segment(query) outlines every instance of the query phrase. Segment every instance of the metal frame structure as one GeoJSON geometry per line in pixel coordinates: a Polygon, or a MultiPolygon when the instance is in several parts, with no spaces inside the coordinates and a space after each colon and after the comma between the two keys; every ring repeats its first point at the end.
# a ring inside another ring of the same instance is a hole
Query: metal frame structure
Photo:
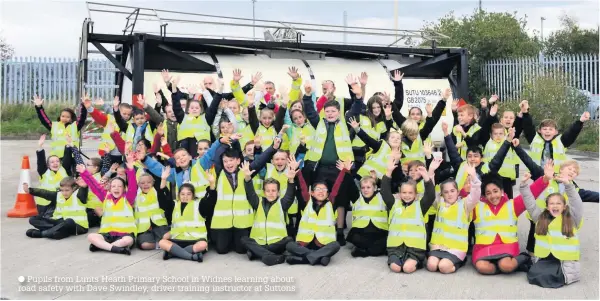
{"type": "MultiPolygon", "coordinates": [[[[160,70],[164,68],[180,72],[216,72],[221,76],[218,64],[212,65],[195,58],[189,53],[228,54],[270,54],[279,51],[287,51],[313,54],[320,58],[329,57],[338,57],[352,59],[397,59],[403,57],[419,57],[422,61],[399,69],[408,77],[435,78],[448,77],[455,92],[455,97],[468,99],[468,81],[467,50],[462,48],[445,48],[437,47],[437,41],[448,37],[439,33],[416,30],[401,30],[288,22],[216,16],[211,15],[92,2],[87,2],[89,17],[84,20],[80,42],[78,85],[80,95],[87,86],[87,62],[89,53],[100,53],[112,62],[119,71],[115,81],[116,95],[122,86],[124,76],[132,80],[132,95],[143,94],[144,70],[160,70]],[[265,41],[250,37],[218,37],[205,35],[178,33],[167,33],[167,26],[172,23],[213,25],[236,27],[256,27],[265,29],[265,41]],[[391,43],[379,44],[361,44],[345,45],[336,42],[318,43],[309,39],[308,35],[315,32],[328,33],[337,33],[341,35],[352,35],[390,37],[391,43]],[[125,26],[121,34],[95,33],[91,13],[118,15],[125,15],[125,26]],[[420,39],[431,44],[431,47],[397,47],[398,42],[407,39],[420,39]],[[136,25],[141,22],[158,27],[159,31],[136,31],[136,25]],[[130,52],[132,56],[131,72],[124,68],[130,52]],[[115,51],[109,51],[101,44],[115,44],[115,51]],[[95,46],[97,50],[88,50],[88,44],[95,46]]],[[[391,75],[394,70],[387,70],[391,75]]]]}

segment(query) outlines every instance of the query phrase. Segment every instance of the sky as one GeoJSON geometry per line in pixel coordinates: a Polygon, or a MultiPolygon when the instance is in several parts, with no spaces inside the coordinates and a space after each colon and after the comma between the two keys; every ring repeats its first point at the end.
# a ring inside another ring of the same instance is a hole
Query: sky
{"type": "MultiPolygon", "coordinates": [[[[15,49],[15,56],[77,57],[82,23],[89,15],[86,3],[78,0],[66,1],[20,1],[2,0],[0,4],[0,32],[15,49]]],[[[287,22],[299,22],[320,24],[343,25],[343,15],[345,10],[349,26],[394,29],[394,1],[275,1],[257,0],[255,4],[255,19],[260,20],[283,20],[287,22]]],[[[500,1],[482,0],[482,8],[495,12],[516,12],[519,17],[526,17],[528,32],[533,35],[541,29],[540,17],[544,17],[544,33],[545,37],[560,28],[560,16],[565,13],[575,17],[582,28],[598,28],[599,1],[500,1]]],[[[398,29],[419,30],[426,22],[433,22],[452,11],[458,16],[471,14],[478,5],[478,0],[460,1],[408,1],[398,0],[398,29]]],[[[226,16],[252,19],[252,0],[236,1],[101,1],[105,3],[213,15],[226,16]]],[[[178,23],[170,21],[168,27],[168,33],[253,37],[252,27],[245,27],[190,23],[178,23]]],[[[126,22],[125,15],[91,12],[95,32],[121,34],[126,22]]],[[[348,44],[357,43],[390,44],[396,39],[392,36],[371,36],[347,34],[348,44]]],[[[343,33],[323,33],[305,31],[304,41],[343,42],[343,33]]],[[[159,12],[158,16],[163,19],[179,18],[210,21],[223,24],[223,19],[179,15],[159,12]]],[[[156,21],[139,21],[135,30],[158,33],[160,24],[156,21]]],[[[262,39],[264,28],[256,28],[256,36],[262,39]]],[[[127,8],[118,8],[124,12],[132,12],[127,8]]]]}

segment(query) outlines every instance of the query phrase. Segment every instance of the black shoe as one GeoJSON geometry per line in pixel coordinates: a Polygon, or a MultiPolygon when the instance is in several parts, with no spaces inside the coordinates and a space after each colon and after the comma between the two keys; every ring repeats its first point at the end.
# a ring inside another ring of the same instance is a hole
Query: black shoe
{"type": "Polygon", "coordinates": [[[251,261],[256,258],[252,252],[248,250],[246,253],[247,256],[250,261],[251,261]]]}
{"type": "Polygon", "coordinates": [[[297,264],[301,264],[305,263],[305,259],[301,257],[297,256],[295,256],[289,255],[291,256],[287,256],[286,261],[288,264],[293,265],[297,264]]]}
{"type": "Polygon", "coordinates": [[[330,263],[331,259],[330,257],[326,256],[324,257],[322,257],[320,261],[321,265],[326,266],[330,263]]]}
{"type": "Polygon", "coordinates": [[[131,255],[129,248],[125,247],[121,247],[113,246],[110,252],[118,254],[129,255],[131,255]]]}
{"type": "Polygon", "coordinates": [[[352,249],[351,254],[354,257],[368,257],[369,255],[366,250],[365,250],[361,248],[356,247],[352,249]]]}
{"type": "Polygon", "coordinates": [[[274,255],[266,255],[262,257],[262,261],[265,265],[270,266],[271,266],[283,263],[285,260],[285,256],[281,255],[276,255],[272,254],[274,255]]]}
{"type": "Polygon", "coordinates": [[[202,252],[197,252],[199,253],[195,253],[192,255],[192,259],[197,261],[198,262],[203,262],[203,256],[202,252]]]}
{"type": "Polygon", "coordinates": [[[531,267],[533,264],[531,257],[527,252],[523,252],[514,258],[517,260],[518,264],[516,271],[528,272],[531,267]]]}
{"type": "Polygon", "coordinates": [[[101,249],[96,246],[92,244],[90,244],[89,249],[92,252],[100,251],[101,249]]]}
{"type": "Polygon", "coordinates": [[[172,258],[172,256],[168,251],[164,251],[163,254],[163,260],[167,260],[171,258],[172,258]]]}
{"type": "Polygon", "coordinates": [[[28,229],[26,232],[26,236],[30,237],[31,238],[42,238],[42,234],[40,230],[36,229],[28,229]]]}
{"type": "Polygon", "coordinates": [[[341,245],[339,246],[345,246],[346,244],[346,240],[342,229],[338,229],[336,237],[337,242],[341,245]]]}

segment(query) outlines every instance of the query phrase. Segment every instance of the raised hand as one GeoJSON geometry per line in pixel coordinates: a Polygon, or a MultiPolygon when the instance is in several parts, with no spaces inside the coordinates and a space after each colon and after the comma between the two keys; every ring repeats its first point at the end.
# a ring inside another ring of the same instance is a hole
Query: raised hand
{"type": "Polygon", "coordinates": [[[477,175],[476,170],[474,166],[468,163],[465,166],[465,172],[472,177],[477,177],[477,175]]]}
{"type": "Polygon", "coordinates": [[[290,127],[290,125],[286,124],[285,123],[282,127],[281,131],[279,132],[281,133],[285,133],[290,127]]]}
{"type": "Polygon", "coordinates": [[[349,120],[348,124],[357,132],[359,131],[360,125],[358,121],[357,121],[355,117],[350,117],[349,120]]]}
{"type": "Polygon", "coordinates": [[[463,135],[465,134],[465,132],[462,126],[461,125],[457,125],[455,126],[454,127],[454,131],[459,133],[463,135]]]}
{"type": "Polygon", "coordinates": [[[77,177],[76,180],[76,184],[80,187],[87,187],[87,185],[84,180],[80,177],[77,177]]]}
{"type": "Polygon", "coordinates": [[[177,91],[179,84],[180,80],[181,80],[180,76],[173,77],[171,83],[172,87],[172,91],[173,93],[177,92],[177,91]]]}
{"type": "Polygon", "coordinates": [[[226,144],[231,146],[231,140],[229,136],[225,137],[221,137],[219,140],[221,144],[226,144]]]}
{"type": "Polygon", "coordinates": [[[516,133],[514,126],[507,131],[509,132],[506,138],[506,140],[512,143],[512,141],[515,137],[515,133],[516,133]]]}
{"type": "Polygon", "coordinates": [[[445,88],[442,94],[442,100],[445,101],[452,96],[452,90],[449,88],[445,88]]]}
{"type": "Polygon", "coordinates": [[[352,87],[351,91],[355,94],[358,99],[362,98],[362,89],[359,85],[353,84],[352,87]]]}
{"type": "Polygon", "coordinates": [[[399,70],[395,70],[394,73],[392,80],[396,82],[401,81],[403,78],[404,74],[399,70]]]}
{"type": "Polygon", "coordinates": [[[287,86],[283,85],[280,85],[279,88],[279,92],[281,96],[281,103],[286,109],[289,102],[289,95],[287,86]]]}
{"type": "Polygon", "coordinates": [[[288,179],[288,180],[293,181],[296,175],[299,170],[294,168],[291,168],[288,164],[288,169],[286,175],[288,179]]]}
{"type": "MultiPolygon", "coordinates": [[[[386,91],[384,91],[380,97],[381,97],[383,102],[389,103],[391,100],[390,94],[386,91]]],[[[391,110],[391,105],[390,108],[391,110]]]]}
{"type": "Polygon", "coordinates": [[[398,167],[398,160],[397,160],[394,158],[390,158],[390,160],[388,160],[388,165],[387,163],[386,169],[387,173],[385,173],[389,176],[391,176],[392,172],[398,167]]]}
{"type": "Polygon", "coordinates": [[[377,176],[377,174],[375,170],[372,170],[370,171],[369,172],[370,177],[374,178],[375,179],[379,178],[377,176]]]}
{"type": "Polygon", "coordinates": [[[276,137],[274,140],[273,144],[273,148],[275,149],[279,149],[280,145],[281,147],[282,139],[280,137],[276,137]]]}
{"type": "Polygon", "coordinates": [[[162,172],[161,175],[161,179],[164,179],[165,180],[170,176],[171,172],[171,167],[169,166],[165,166],[167,167],[164,167],[162,172]]]}
{"type": "Polygon", "coordinates": [[[65,136],[65,138],[67,146],[73,147],[73,141],[71,135],[70,137],[70,133],[67,133],[65,136]]]}
{"type": "Polygon", "coordinates": [[[257,146],[261,145],[261,136],[257,135],[254,138],[254,144],[257,146]]]}
{"type": "Polygon", "coordinates": [[[362,72],[359,81],[361,85],[366,85],[368,81],[368,74],[366,72],[362,72]]]}
{"type": "Polygon", "coordinates": [[[352,167],[352,162],[348,160],[346,161],[337,160],[336,165],[337,169],[340,170],[345,170],[350,171],[352,167]]]}
{"type": "Polygon", "coordinates": [[[428,117],[432,117],[433,107],[434,106],[430,103],[427,103],[426,105],[426,109],[427,115],[428,117]]]}
{"type": "Polygon", "coordinates": [[[498,103],[494,103],[491,107],[489,112],[490,116],[496,116],[496,115],[498,111],[498,103]]]}
{"type": "Polygon", "coordinates": [[[487,108],[488,103],[487,101],[487,97],[486,99],[485,97],[481,99],[480,102],[480,106],[482,109],[487,108]]]}
{"type": "Polygon", "coordinates": [[[38,145],[40,149],[43,148],[43,145],[46,139],[46,134],[42,134],[44,135],[41,135],[39,141],[38,140],[38,145]]]}
{"type": "Polygon", "coordinates": [[[252,176],[255,172],[255,170],[250,170],[250,166],[249,162],[245,161],[242,164],[241,168],[246,180],[252,179],[251,178],[252,176]]]}
{"type": "Polygon", "coordinates": [[[86,169],[85,165],[81,164],[77,164],[76,167],[76,169],[77,173],[81,174],[86,171],[86,169]]]}
{"type": "Polygon", "coordinates": [[[547,182],[553,179],[554,179],[554,164],[553,160],[549,159],[551,160],[547,160],[544,166],[544,178],[546,181],[547,182]]]}
{"type": "Polygon", "coordinates": [[[29,194],[29,187],[27,183],[23,183],[23,191],[27,194],[29,194]]]}
{"type": "Polygon", "coordinates": [[[115,96],[113,100],[113,108],[116,110],[118,110],[118,106],[120,105],[120,102],[121,104],[119,96],[115,96]]]}
{"type": "Polygon", "coordinates": [[[391,104],[386,105],[388,106],[384,106],[384,112],[386,119],[387,119],[391,118],[392,114],[392,108],[391,104]]]}
{"type": "Polygon", "coordinates": [[[312,85],[310,80],[306,80],[304,83],[304,87],[305,95],[311,95],[313,94],[312,85]]]}
{"type": "Polygon", "coordinates": [[[529,172],[525,172],[522,177],[521,180],[522,183],[525,183],[529,181],[531,177],[531,173],[529,172]]]}
{"type": "Polygon", "coordinates": [[[351,86],[357,83],[357,81],[353,75],[352,74],[348,74],[345,79],[346,83],[351,86]]]}
{"type": "Polygon", "coordinates": [[[117,163],[113,163],[110,168],[110,171],[114,172],[112,173],[116,172],[119,167],[119,164],[117,163]]]}
{"type": "Polygon", "coordinates": [[[299,166],[300,164],[301,163],[297,161],[294,156],[290,156],[288,159],[288,165],[287,163],[288,168],[296,170],[299,166]]]}
{"type": "Polygon", "coordinates": [[[211,173],[209,172],[207,176],[207,181],[209,182],[209,186],[214,189],[214,188],[216,184],[216,180],[215,176],[211,173]]]}
{"type": "Polygon", "coordinates": [[[238,141],[242,138],[242,134],[240,133],[234,133],[232,134],[228,137],[232,140],[238,140],[238,141]]]}
{"type": "Polygon", "coordinates": [[[529,105],[528,100],[522,100],[520,104],[519,105],[521,114],[522,113],[527,113],[529,110],[529,105]]]}
{"type": "Polygon", "coordinates": [[[133,169],[134,167],[135,157],[135,153],[132,151],[128,151],[126,155],[126,164],[128,169],[133,169]]]}
{"type": "Polygon", "coordinates": [[[451,108],[453,112],[455,112],[459,109],[458,108],[459,99],[457,99],[455,98],[452,102],[451,108]]]}
{"type": "Polygon", "coordinates": [[[167,69],[163,69],[161,72],[161,77],[162,75],[163,80],[165,83],[169,83],[171,80],[171,76],[169,75],[169,71],[167,69]]]}
{"type": "Polygon", "coordinates": [[[512,141],[513,146],[515,147],[519,146],[520,142],[521,141],[517,138],[514,138],[512,141]]]}
{"type": "Polygon", "coordinates": [[[433,145],[431,141],[430,140],[426,140],[423,144],[423,150],[426,157],[428,158],[432,155],[433,149],[433,145]]]}
{"type": "Polygon", "coordinates": [[[299,76],[300,78],[299,72],[298,74],[298,69],[295,67],[293,66],[288,68],[288,73],[287,73],[294,81],[298,79],[299,76]]]}
{"type": "Polygon", "coordinates": [[[41,107],[43,105],[44,101],[42,98],[37,95],[35,95],[33,99],[33,102],[36,107],[41,107]]]}
{"type": "Polygon", "coordinates": [[[560,183],[565,184],[570,183],[570,180],[568,176],[564,174],[559,174],[554,177],[554,180],[560,183]]]}
{"type": "Polygon", "coordinates": [[[446,121],[442,121],[442,128],[444,135],[445,136],[449,135],[448,128],[448,123],[446,121]]]}
{"type": "Polygon", "coordinates": [[[255,73],[252,77],[251,80],[252,85],[256,85],[256,83],[258,83],[262,78],[262,73],[260,72],[255,73]]]}
{"type": "Polygon", "coordinates": [[[146,107],[146,102],[145,98],[142,94],[138,94],[137,96],[137,100],[141,107],[144,108],[146,107]]]}
{"type": "Polygon", "coordinates": [[[161,123],[157,125],[156,130],[157,134],[162,135],[160,136],[164,136],[164,126],[162,121],[161,123]]]}
{"type": "Polygon", "coordinates": [[[430,174],[434,174],[434,173],[439,167],[442,164],[443,160],[442,158],[436,157],[437,158],[433,158],[432,162],[430,164],[429,168],[429,172],[430,174]]]}
{"type": "Polygon", "coordinates": [[[580,120],[581,122],[585,122],[589,120],[590,120],[590,113],[586,111],[587,112],[584,112],[581,116],[580,120]]]}
{"type": "Polygon", "coordinates": [[[417,169],[417,171],[422,177],[425,182],[429,181],[430,177],[429,178],[429,174],[426,168],[422,166],[419,166],[417,169]]]}
{"type": "Polygon", "coordinates": [[[243,76],[242,77],[242,73],[241,69],[234,69],[233,72],[233,79],[234,81],[239,83],[239,82],[243,76]]]}
{"type": "Polygon", "coordinates": [[[490,97],[489,103],[492,104],[496,103],[496,102],[498,99],[499,98],[498,95],[494,94],[490,97]]]}

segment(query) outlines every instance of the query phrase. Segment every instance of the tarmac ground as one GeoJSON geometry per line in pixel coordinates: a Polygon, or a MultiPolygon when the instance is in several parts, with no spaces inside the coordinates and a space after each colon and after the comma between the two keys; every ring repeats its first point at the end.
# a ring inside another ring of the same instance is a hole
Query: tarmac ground
{"type": "MultiPolygon", "coordinates": [[[[6,218],[6,212],[14,206],[19,180],[22,155],[30,157],[32,187],[37,187],[38,181],[35,152],[38,144],[34,141],[18,141],[2,140],[1,145],[1,237],[1,280],[0,297],[10,299],[599,299],[598,204],[584,203],[584,225],[579,234],[581,249],[581,281],[558,289],[545,289],[529,284],[523,272],[508,275],[482,276],[475,271],[470,261],[454,274],[448,275],[420,270],[410,275],[392,273],[386,265],[387,257],[351,258],[349,244],[342,248],[327,267],[300,265],[292,266],[285,264],[269,267],[258,261],[249,261],[246,256],[234,253],[219,255],[213,250],[209,250],[202,263],[173,259],[163,262],[162,251],[142,251],[134,248],[131,256],[117,255],[105,252],[89,253],[86,234],[57,241],[42,239],[31,239],[25,236],[25,231],[31,228],[26,218],[6,218]]],[[[571,156],[581,163],[581,174],[576,181],[580,187],[597,191],[599,166],[597,157],[571,156]]],[[[519,239],[523,251],[524,250],[530,223],[522,215],[519,219],[519,239]]],[[[97,227],[89,232],[97,232],[97,227]]]]}

